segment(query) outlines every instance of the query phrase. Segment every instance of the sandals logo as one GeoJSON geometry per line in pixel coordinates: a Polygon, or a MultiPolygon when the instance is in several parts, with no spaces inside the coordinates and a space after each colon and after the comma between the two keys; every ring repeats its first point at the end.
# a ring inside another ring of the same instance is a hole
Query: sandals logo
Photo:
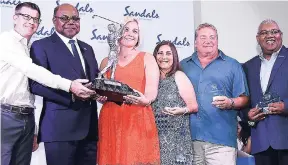
{"type": "Polygon", "coordinates": [[[99,42],[100,43],[107,43],[107,39],[108,35],[100,34],[96,31],[99,29],[95,28],[92,32],[92,37],[89,39],[94,40],[95,40],[99,42]]]}
{"type": "Polygon", "coordinates": [[[1,0],[0,3],[1,7],[4,7],[13,8],[17,5],[21,3],[21,1],[19,0],[1,0]]]}
{"type": "Polygon", "coordinates": [[[184,37],[181,41],[181,38],[179,37],[175,37],[174,39],[170,40],[165,39],[161,39],[162,35],[163,34],[158,34],[157,36],[157,40],[159,40],[155,43],[157,44],[160,43],[160,42],[165,40],[168,41],[172,42],[176,47],[180,47],[185,46],[187,47],[190,46],[190,42],[188,41],[186,37],[184,37]]]}
{"type": "Polygon", "coordinates": [[[129,7],[131,6],[126,6],[125,8],[125,12],[124,16],[140,17],[138,18],[142,19],[146,19],[148,20],[155,19],[159,19],[160,17],[156,12],[154,9],[152,12],[147,12],[147,9],[145,9],[142,11],[134,11],[129,7]]]}
{"type": "Polygon", "coordinates": [[[40,39],[50,36],[54,33],[55,29],[54,27],[50,28],[45,28],[45,26],[41,26],[43,27],[39,27],[35,34],[33,35],[33,39],[40,39]]]}
{"type": "MultiPolygon", "coordinates": [[[[79,4],[81,3],[79,1],[75,6],[75,7],[79,12],[81,14],[89,13],[93,13],[94,11],[94,10],[92,7],[91,8],[89,3],[86,3],[86,5],[79,4]]],[[[60,0],[57,0],[56,3],[57,6],[61,5],[60,2],[60,0]]]]}

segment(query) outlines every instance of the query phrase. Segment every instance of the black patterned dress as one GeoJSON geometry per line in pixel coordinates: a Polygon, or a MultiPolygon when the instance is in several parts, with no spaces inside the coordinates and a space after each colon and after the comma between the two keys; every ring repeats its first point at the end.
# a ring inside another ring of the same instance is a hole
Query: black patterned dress
{"type": "Polygon", "coordinates": [[[160,79],[157,99],[153,102],[152,106],[155,117],[158,130],[160,145],[160,149],[161,165],[192,165],[192,143],[189,126],[189,115],[185,115],[173,116],[164,114],[162,111],[165,107],[187,107],[184,101],[180,95],[176,84],[174,75],[161,80],[160,79]]]}

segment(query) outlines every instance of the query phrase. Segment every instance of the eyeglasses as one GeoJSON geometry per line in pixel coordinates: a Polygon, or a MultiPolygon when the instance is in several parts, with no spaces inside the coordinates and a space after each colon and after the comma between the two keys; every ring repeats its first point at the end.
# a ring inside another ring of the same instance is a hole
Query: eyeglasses
{"type": "Polygon", "coordinates": [[[61,22],[66,23],[70,21],[71,20],[74,22],[79,22],[80,21],[80,17],[74,16],[68,17],[70,16],[63,15],[65,16],[57,17],[59,16],[54,16],[54,18],[57,18],[61,20],[61,22]]]}
{"type": "Polygon", "coordinates": [[[40,18],[34,17],[31,16],[27,14],[18,13],[14,15],[21,15],[25,20],[30,21],[32,18],[33,20],[33,22],[37,24],[40,24],[41,20],[40,18]]]}
{"type": "Polygon", "coordinates": [[[198,37],[201,39],[199,40],[207,40],[209,38],[211,40],[216,40],[217,38],[217,36],[216,35],[212,35],[208,37],[203,35],[202,35],[198,37]]]}
{"type": "Polygon", "coordinates": [[[280,31],[282,30],[275,29],[273,29],[269,31],[263,30],[258,33],[258,35],[263,36],[267,36],[270,32],[271,35],[275,35],[283,33],[280,31]]]}

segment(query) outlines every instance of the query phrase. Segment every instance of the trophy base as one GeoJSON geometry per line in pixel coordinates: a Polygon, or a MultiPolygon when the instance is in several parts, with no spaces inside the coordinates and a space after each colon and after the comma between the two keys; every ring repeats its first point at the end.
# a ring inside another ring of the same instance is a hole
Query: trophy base
{"type": "Polygon", "coordinates": [[[123,97],[124,96],[129,95],[133,95],[138,97],[141,96],[130,87],[128,85],[118,81],[109,79],[101,78],[95,78],[92,82],[92,84],[91,89],[95,90],[97,94],[102,95],[100,96],[105,96],[107,97],[107,101],[110,101],[115,103],[119,105],[122,105],[124,100],[123,97]]]}

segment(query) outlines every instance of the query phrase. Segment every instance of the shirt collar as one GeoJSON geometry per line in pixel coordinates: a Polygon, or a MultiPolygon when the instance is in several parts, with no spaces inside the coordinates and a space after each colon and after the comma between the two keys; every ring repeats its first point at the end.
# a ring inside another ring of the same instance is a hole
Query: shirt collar
{"type": "Polygon", "coordinates": [[[12,34],[17,40],[18,41],[27,46],[28,46],[28,40],[22,36],[17,32],[13,29],[11,31],[12,34]]]}
{"type": "Polygon", "coordinates": [[[69,44],[69,40],[75,40],[77,43],[77,39],[75,35],[72,39],[71,39],[64,36],[56,31],[56,33],[66,45],[69,44]]]}
{"type": "MultiPolygon", "coordinates": [[[[188,57],[186,62],[190,61],[191,60],[195,62],[195,60],[198,60],[198,55],[196,50],[189,58],[188,57]]],[[[226,57],[224,53],[220,50],[218,50],[218,57],[215,59],[219,58],[225,61],[226,59],[226,57]]]]}
{"type": "MultiPolygon", "coordinates": [[[[280,49],[276,52],[272,53],[271,58],[276,58],[278,55],[283,46],[283,44],[280,49]]],[[[259,57],[261,61],[265,60],[265,56],[264,58],[262,50],[259,55],[259,57]]]]}
{"type": "Polygon", "coordinates": [[[220,50],[218,50],[218,54],[219,54],[217,58],[220,58],[225,61],[226,59],[226,57],[224,53],[220,50]]]}

